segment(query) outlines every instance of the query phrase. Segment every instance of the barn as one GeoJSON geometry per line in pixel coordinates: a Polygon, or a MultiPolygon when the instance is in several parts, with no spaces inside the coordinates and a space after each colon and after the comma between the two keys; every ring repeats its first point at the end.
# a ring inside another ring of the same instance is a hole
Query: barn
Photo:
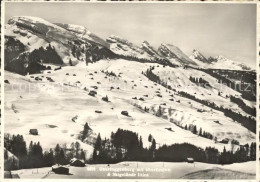
{"type": "Polygon", "coordinates": [[[127,116],[129,115],[127,111],[122,111],[121,114],[127,116]]]}
{"type": "Polygon", "coordinates": [[[34,135],[38,135],[38,130],[36,129],[30,129],[29,132],[29,134],[34,135]]]}
{"type": "Polygon", "coordinates": [[[89,92],[89,95],[95,97],[95,96],[97,93],[97,92],[92,90],[92,91],[89,92]]]}

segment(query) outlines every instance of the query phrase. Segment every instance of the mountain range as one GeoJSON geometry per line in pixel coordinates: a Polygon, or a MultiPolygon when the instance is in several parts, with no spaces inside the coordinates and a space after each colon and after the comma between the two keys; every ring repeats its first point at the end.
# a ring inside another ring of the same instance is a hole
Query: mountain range
{"type": "Polygon", "coordinates": [[[70,64],[77,65],[80,61],[85,62],[91,57],[92,62],[94,57],[96,61],[105,58],[113,58],[118,57],[143,62],[152,62],[175,67],[186,65],[198,68],[223,69],[223,64],[225,69],[238,70],[251,70],[251,68],[241,63],[229,59],[222,56],[211,57],[207,58],[197,50],[193,50],[193,54],[191,56],[187,56],[180,48],[168,43],[167,44],[163,43],[157,48],[152,46],[148,41],[144,41],[141,45],[136,45],[130,41],[114,35],[112,35],[105,40],[93,33],[84,26],[59,23],[51,23],[41,18],[24,16],[10,18],[5,27],[5,42],[6,46],[5,50],[5,68],[10,71],[16,72],[22,74],[24,69],[28,68],[32,64],[29,64],[30,60],[28,59],[32,52],[39,49],[48,47],[53,48],[61,60],[47,60],[41,57],[39,59],[44,63],[52,63],[66,65],[70,64]]]}

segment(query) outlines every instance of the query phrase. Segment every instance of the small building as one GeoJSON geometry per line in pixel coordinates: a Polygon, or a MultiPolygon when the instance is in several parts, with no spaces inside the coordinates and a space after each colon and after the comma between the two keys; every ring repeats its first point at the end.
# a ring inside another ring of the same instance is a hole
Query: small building
{"type": "Polygon", "coordinates": [[[129,115],[127,111],[122,111],[121,114],[127,116],[129,115]]]}
{"type": "Polygon", "coordinates": [[[106,97],[102,97],[102,100],[106,102],[108,102],[109,101],[107,95],[106,97]]]}
{"type": "Polygon", "coordinates": [[[38,130],[36,129],[30,129],[29,132],[29,134],[34,135],[38,135],[38,130]]]}
{"type": "Polygon", "coordinates": [[[85,167],[85,162],[82,160],[78,160],[80,159],[73,158],[72,160],[71,158],[70,165],[72,166],[81,167],[85,167]]]}
{"type": "Polygon", "coordinates": [[[187,162],[190,163],[194,163],[194,159],[192,158],[187,158],[187,162]]]}
{"type": "Polygon", "coordinates": [[[222,140],[221,139],[220,143],[227,144],[229,143],[229,139],[227,138],[226,138],[222,140]]]}
{"type": "Polygon", "coordinates": [[[57,174],[62,174],[69,175],[69,168],[65,166],[58,165],[54,165],[53,167],[52,165],[52,171],[57,174]]]}

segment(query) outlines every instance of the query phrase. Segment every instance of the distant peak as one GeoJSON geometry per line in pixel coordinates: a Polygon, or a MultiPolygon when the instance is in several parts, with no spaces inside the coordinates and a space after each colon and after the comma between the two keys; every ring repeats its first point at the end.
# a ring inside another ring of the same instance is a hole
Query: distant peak
{"type": "Polygon", "coordinates": [[[148,41],[143,41],[143,44],[148,45],[150,45],[148,41]]]}
{"type": "Polygon", "coordinates": [[[24,20],[34,22],[47,22],[47,21],[43,19],[38,17],[28,16],[13,16],[8,20],[11,21],[13,20],[14,21],[24,20]]]}
{"type": "Polygon", "coordinates": [[[193,51],[193,56],[192,54],[191,58],[196,59],[204,63],[208,63],[209,62],[205,56],[197,50],[195,49],[193,49],[192,53],[193,51]]]}

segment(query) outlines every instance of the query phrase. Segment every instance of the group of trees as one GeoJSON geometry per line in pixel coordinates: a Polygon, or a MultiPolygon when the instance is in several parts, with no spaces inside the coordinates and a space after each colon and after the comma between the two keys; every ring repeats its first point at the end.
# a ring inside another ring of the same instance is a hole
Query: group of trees
{"type": "Polygon", "coordinates": [[[189,79],[190,81],[198,85],[199,86],[201,86],[205,88],[210,87],[211,87],[209,83],[209,82],[204,79],[200,77],[199,78],[190,76],[189,79]]]}
{"type": "Polygon", "coordinates": [[[162,82],[159,76],[158,76],[151,71],[154,70],[154,67],[149,67],[151,68],[147,69],[145,73],[143,74],[152,81],[157,83],[161,83],[162,82]]]}
{"type": "Polygon", "coordinates": [[[28,148],[27,147],[26,143],[22,135],[14,135],[12,136],[8,134],[5,135],[4,145],[6,150],[5,155],[5,160],[8,160],[9,157],[7,151],[11,152],[14,155],[19,159],[19,164],[18,168],[21,169],[30,168],[34,168],[47,167],[51,166],[55,164],[69,164],[70,160],[75,157],[79,159],[86,160],[86,155],[84,150],[80,148],[80,143],[78,142],[72,143],[69,148],[66,145],[62,146],[58,144],[57,144],[55,148],[51,149],[48,151],[43,152],[42,146],[39,142],[35,143],[31,141],[28,148]]]}
{"type": "Polygon", "coordinates": [[[256,116],[256,108],[253,108],[245,104],[245,102],[241,99],[231,95],[230,97],[230,101],[235,103],[244,111],[249,114],[253,116],[256,116]]]}
{"type": "MultiPolygon", "coordinates": [[[[94,149],[92,157],[87,162],[97,164],[102,163],[106,164],[127,161],[135,161],[152,162],[156,161],[177,162],[183,162],[187,160],[187,158],[193,158],[196,162],[201,162],[219,164],[230,164],[236,162],[243,162],[252,160],[256,160],[256,143],[253,143],[249,146],[248,144],[239,146],[232,143],[231,152],[225,149],[221,152],[211,146],[204,149],[200,148],[188,143],[158,146],[155,139],[152,135],[149,135],[147,139],[149,143],[149,147],[144,147],[142,137],[136,133],[128,130],[118,129],[114,134],[112,131],[110,139],[102,139],[99,133],[94,144],[94,149]]],[[[19,169],[24,168],[33,168],[48,167],[58,163],[64,165],[68,164],[73,157],[86,161],[85,152],[80,148],[80,144],[77,142],[72,144],[68,149],[66,145],[60,146],[58,143],[55,148],[49,150],[44,152],[39,142],[37,143],[30,142],[29,148],[26,147],[26,143],[24,140],[22,135],[6,135],[4,144],[6,149],[5,156],[5,161],[9,157],[7,152],[8,150],[19,159],[19,169]]]]}
{"type": "Polygon", "coordinates": [[[191,124],[187,125],[189,126],[185,125],[184,129],[187,130],[191,131],[193,134],[198,135],[202,137],[207,138],[211,140],[214,139],[213,135],[210,133],[202,130],[202,128],[201,128],[198,130],[196,125],[191,124]]]}
{"type": "MultiPolygon", "coordinates": [[[[197,69],[206,73],[217,79],[219,83],[222,83],[231,88],[241,93],[243,98],[252,101],[256,101],[256,84],[255,79],[256,81],[256,75],[252,73],[244,72],[243,72],[237,75],[240,75],[235,78],[240,81],[242,82],[238,83],[237,83],[226,77],[222,75],[225,74],[226,76],[227,72],[229,76],[233,74],[234,76],[237,71],[229,72],[228,73],[226,69],[225,72],[224,74],[223,72],[223,71],[212,69],[203,69],[195,68],[193,69],[197,69]]],[[[235,76],[231,77],[232,78],[235,76]]]]}
{"type": "Polygon", "coordinates": [[[62,59],[58,54],[56,51],[54,46],[50,46],[52,45],[50,44],[45,48],[41,47],[38,49],[34,49],[31,53],[29,57],[30,60],[34,60],[35,62],[46,63],[50,63],[59,65],[63,64],[63,60],[62,59]]]}
{"type": "Polygon", "coordinates": [[[254,161],[256,160],[256,143],[251,143],[250,147],[248,144],[241,146],[235,151],[234,150],[233,152],[234,148],[231,149],[231,151],[227,151],[225,147],[223,151],[219,154],[219,158],[218,160],[220,164],[230,164],[235,162],[239,162],[254,161]]]}
{"type": "Polygon", "coordinates": [[[81,137],[80,136],[81,141],[84,141],[90,134],[90,133],[92,130],[89,126],[87,122],[86,122],[83,129],[81,137]]]}
{"type": "Polygon", "coordinates": [[[26,49],[25,45],[24,45],[18,40],[10,36],[5,36],[5,44],[4,48],[5,52],[4,56],[5,60],[5,65],[7,64],[15,58],[20,54],[25,51],[26,51],[26,49]]]}
{"type": "Polygon", "coordinates": [[[114,163],[124,161],[139,161],[150,162],[155,161],[178,162],[183,162],[187,160],[187,158],[193,158],[196,162],[201,162],[217,164],[230,164],[236,162],[243,162],[257,159],[256,158],[256,143],[252,143],[251,145],[237,146],[236,150],[234,146],[231,151],[228,151],[224,148],[223,152],[219,152],[218,149],[211,147],[207,147],[204,149],[200,148],[188,143],[168,145],[164,145],[157,147],[156,141],[151,134],[150,136],[149,134],[148,141],[150,145],[149,149],[144,147],[142,137],[138,137],[138,134],[127,130],[118,129],[116,133],[111,132],[111,138],[102,140],[99,134],[94,148],[94,152],[91,161],[93,163],[114,163]]]}
{"type": "Polygon", "coordinates": [[[53,48],[50,44],[45,48],[41,47],[38,49],[33,50],[28,56],[28,66],[26,70],[27,73],[31,74],[38,73],[42,70],[50,69],[50,68],[43,65],[43,63],[50,63],[60,65],[64,64],[61,58],[56,51],[54,47],[53,48]]]}
{"type": "Polygon", "coordinates": [[[89,63],[93,63],[99,61],[99,60],[108,58],[110,59],[119,58],[119,55],[117,55],[114,53],[109,49],[103,46],[88,42],[79,42],[76,40],[72,42],[68,41],[68,45],[69,44],[71,48],[71,52],[72,56],[79,60],[81,59],[83,61],[85,57],[85,62],[87,66],[89,63]]]}
{"type": "Polygon", "coordinates": [[[92,158],[90,161],[92,163],[114,163],[124,161],[152,161],[153,156],[156,146],[156,141],[151,135],[148,137],[151,144],[149,148],[148,149],[143,147],[143,141],[142,137],[138,137],[138,134],[127,130],[119,129],[114,133],[112,131],[110,139],[106,139],[102,140],[99,134],[96,141],[96,142],[94,146],[94,150],[92,158]]]}

